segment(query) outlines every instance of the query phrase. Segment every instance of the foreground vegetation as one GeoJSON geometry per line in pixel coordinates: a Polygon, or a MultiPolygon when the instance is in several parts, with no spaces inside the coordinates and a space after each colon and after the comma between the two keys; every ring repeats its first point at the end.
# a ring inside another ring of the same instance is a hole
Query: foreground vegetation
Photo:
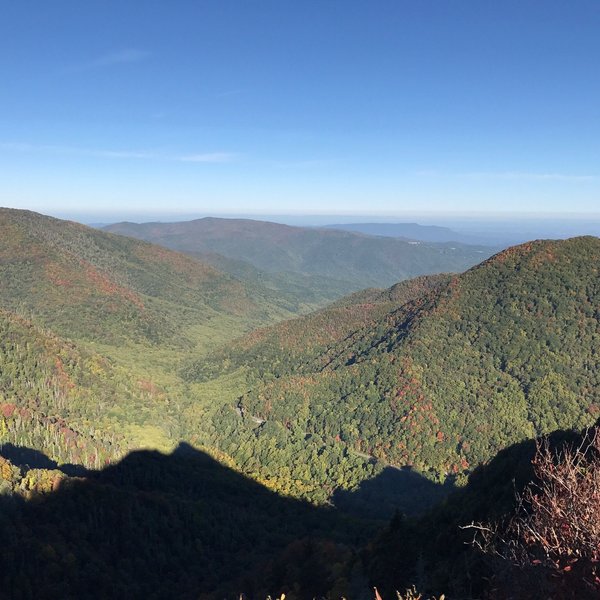
{"type": "Polygon", "coordinates": [[[452,493],[444,503],[418,518],[395,517],[388,528],[359,553],[370,531],[368,522],[343,516],[339,511],[281,497],[184,444],[168,455],[147,451],[133,453],[120,462],[102,470],[72,473],[38,452],[7,445],[2,450],[10,459],[0,457],[0,583],[10,598],[170,598],[238,598],[242,589],[246,598],[285,597],[291,600],[307,598],[366,598],[375,586],[377,598],[479,598],[535,600],[539,597],[593,599],[600,590],[598,574],[598,482],[600,478],[599,429],[580,434],[557,432],[545,440],[524,442],[504,450],[487,465],[474,471],[465,487],[452,493]],[[395,589],[409,590],[399,597],[395,589]]]}
{"type": "Polygon", "coordinates": [[[595,599],[600,592],[600,581],[598,577],[597,534],[600,523],[598,507],[598,481],[600,477],[599,430],[597,426],[579,434],[569,431],[558,431],[542,439],[521,442],[502,451],[486,465],[479,467],[470,475],[468,484],[448,497],[446,501],[422,517],[410,519],[396,518],[370,547],[367,562],[371,581],[376,582],[384,597],[413,583],[425,595],[445,592],[448,598],[478,598],[535,600],[540,598],[595,599]]]}

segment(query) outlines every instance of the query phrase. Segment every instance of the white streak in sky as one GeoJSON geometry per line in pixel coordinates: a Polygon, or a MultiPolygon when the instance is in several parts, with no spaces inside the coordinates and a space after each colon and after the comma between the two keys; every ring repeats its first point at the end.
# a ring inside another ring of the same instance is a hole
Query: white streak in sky
{"type": "Polygon", "coordinates": [[[230,162],[234,159],[236,155],[232,153],[222,152],[217,152],[213,153],[205,153],[180,156],[175,159],[181,162],[202,163],[221,163],[230,162]]]}
{"type": "Polygon", "coordinates": [[[126,160],[149,160],[194,163],[223,163],[232,162],[238,154],[227,152],[197,153],[186,155],[177,155],[146,151],[113,150],[84,148],[59,145],[40,145],[18,142],[0,142],[0,150],[12,152],[27,153],[38,153],[107,159],[126,160]]]}
{"type": "Polygon", "coordinates": [[[517,180],[544,181],[557,181],[578,182],[595,181],[599,176],[586,174],[575,174],[551,172],[530,172],[508,171],[506,172],[473,172],[460,174],[461,177],[469,178],[488,179],[517,180]]]}
{"type": "Polygon", "coordinates": [[[577,174],[554,172],[537,172],[515,171],[477,171],[461,173],[450,173],[432,169],[425,169],[415,172],[415,175],[419,177],[433,178],[446,177],[456,177],[464,179],[501,180],[528,181],[549,181],[580,182],[592,182],[600,179],[600,175],[586,174],[577,174]]]}
{"type": "Polygon", "coordinates": [[[129,48],[105,54],[87,62],[76,64],[66,68],[64,72],[76,73],[105,68],[113,66],[138,63],[147,59],[151,54],[149,52],[138,49],[129,48]]]}

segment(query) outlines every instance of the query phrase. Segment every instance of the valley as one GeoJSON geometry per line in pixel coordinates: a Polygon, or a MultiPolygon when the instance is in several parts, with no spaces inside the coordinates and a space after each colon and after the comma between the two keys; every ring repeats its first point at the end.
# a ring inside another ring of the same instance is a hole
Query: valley
{"type": "Polygon", "coordinates": [[[0,27],[0,600],[600,600],[600,80],[595,75],[600,54],[599,2],[487,2],[334,1],[71,2],[4,2],[0,27]]]}
{"type": "Polygon", "coordinates": [[[387,287],[399,281],[422,275],[446,272],[460,272],[495,253],[495,248],[483,245],[466,245],[462,243],[417,242],[325,228],[296,227],[263,221],[240,219],[204,218],[185,222],[165,223],[118,223],[104,227],[104,230],[153,242],[196,257],[246,282],[259,281],[291,301],[299,312],[306,312],[306,308],[318,308],[347,294],[369,287],[387,287]]]}
{"type": "MultiPolygon", "coordinates": [[[[557,430],[578,431],[594,424],[599,416],[600,239],[591,237],[532,242],[503,251],[461,273],[428,274],[434,265],[388,288],[363,288],[304,315],[311,304],[305,292],[279,295],[274,285],[224,272],[203,261],[173,232],[170,246],[187,246],[185,254],[143,241],[28,212],[2,209],[0,215],[0,449],[3,514],[0,529],[12,541],[3,550],[5,587],[39,574],[44,597],[53,598],[58,585],[67,585],[71,596],[86,595],[92,577],[97,577],[99,598],[113,576],[121,596],[165,597],[165,589],[142,572],[171,573],[180,598],[203,589],[207,598],[244,592],[259,598],[284,590],[292,599],[312,595],[359,594],[374,582],[387,591],[414,584],[410,560],[422,553],[435,567],[428,585],[436,592],[458,590],[463,579],[448,580],[443,553],[421,543],[443,510],[451,523],[471,516],[458,508],[461,497],[478,496],[477,472],[490,472],[503,451],[557,430]],[[404,571],[384,571],[386,545],[394,546],[399,535],[412,540],[404,571]],[[94,541],[103,531],[123,527],[123,537],[111,537],[99,548],[94,541]],[[110,565],[115,543],[127,560],[117,571],[110,565]],[[188,564],[205,564],[205,571],[186,572],[188,564]],[[96,576],[87,572],[88,561],[99,564],[96,576]],[[16,558],[24,553],[34,557],[25,564],[16,558]],[[37,535],[41,521],[46,522],[44,537],[37,535]],[[178,538],[181,528],[189,528],[188,537],[178,538]],[[372,539],[368,557],[360,552],[372,539]]],[[[299,270],[293,273],[307,284],[315,274],[299,270]]],[[[510,506],[510,494],[503,492],[504,507],[510,506]]]]}

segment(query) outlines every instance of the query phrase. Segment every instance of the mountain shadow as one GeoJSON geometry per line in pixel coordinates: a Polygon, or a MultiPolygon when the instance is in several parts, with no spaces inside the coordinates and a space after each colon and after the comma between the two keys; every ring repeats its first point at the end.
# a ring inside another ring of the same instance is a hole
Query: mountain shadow
{"type": "Polygon", "coordinates": [[[410,467],[401,468],[388,466],[376,477],[363,481],[356,490],[350,491],[339,489],[333,493],[333,504],[340,510],[346,513],[369,518],[390,520],[397,512],[409,515],[419,514],[440,502],[455,489],[450,476],[444,484],[438,484],[424,477],[410,467]]]}
{"type": "Polygon", "coordinates": [[[22,446],[15,445],[11,443],[4,443],[0,445],[0,457],[4,458],[24,472],[34,469],[57,470],[71,477],[84,477],[90,472],[83,465],[67,463],[59,464],[38,450],[22,446]]]}
{"type": "MultiPolygon", "coordinates": [[[[532,463],[536,450],[536,440],[526,440],[500,451],[489,463],[480,466],[473,471],[466,486],[458,489],[437,506],[418,518],[408,519],[398,515],[371,546],[365,558],[365,564],[370,584],[378,587],[383,597],[395,597],[395,590],[403,590],[415,584],[422,593],[461,599],[492,597],[489,587],[493,572],[492,560],[478,551],[472,544],[474,530],[463,527],[472,523],[487,523],[494,522],[514,512],[517,496],[534,478],[532,463]]],[[[554,451],[563,445],[581,443],[582,435],[570,430],[557,430],[547,437],[550,447],[554,451]]],[[[515,598],[529,598],[515,588],[515,598]]]]}
{"type": "MultiPolygon", "coordinates": [[[[334,590],[334,596],[361,597],[368,588],[360,573],[357,550],[374,532],[374,522],[350,517],[330,507],[317,507],[294,499],[281,497],[184,443],[168,456],[154,451],[135,451],[118,463],[87,474],[86,478],[62,478],[51,493],[0,495],[0,597],[6,600],[104,598],[152,599],[173,598],[238,598],[242,592],[249,598],[264,598],[285,592],[288,598],[316,598],[334,590]]],[[[40,452],[13,448],[9,454],[30,465],[57,466],[40,452]]],[[[5,461],[1,468],[17,469],[5,461]]]]}
{"type": "Polygon", "coordinates": [[[46,469],[51,470],[59,468],[57,462],[50,459],[43,453],[35,449],[15,445],[11,443],[0,444],[0,456],[8,460],[14,465],[24,470],[35,469],[46,469]]]}

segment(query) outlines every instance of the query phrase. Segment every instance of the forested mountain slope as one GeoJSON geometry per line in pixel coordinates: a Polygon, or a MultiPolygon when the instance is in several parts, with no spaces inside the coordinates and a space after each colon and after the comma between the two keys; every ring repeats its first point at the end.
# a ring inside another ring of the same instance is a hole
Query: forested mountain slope
{"type": "Polygon", "coordinates": [[[45,450],[54,460],[98,466],[135,446],[170,447],[179,440],[179,401],[192,402],[197,398],[182,389],[183,384],[176,374],[178,362],[191,351],[201,353],[257,326],[291,315],[284,302],[259,284],[247,285],[194,258],[154,245],[26,211],[0,209],[0,436],[0,444],[8,442],[45,450]]]}
{"type": "Polygon", "coordinates": [[[283,342],[278,328],[258,334],[255,347],[244,337],[238,346],[232,344],[224,362],[230,370],[237,364],[260,364],[262,355],[266,358],[248,392],[219,414],[210,440],[268,479],[283,471],[299,487],[334,489],[368,477],[369,465],[355,463],[360,458],[374,457],[380,465],[411,466],[439,481],[461,476],[508,444],[559,428],[580,428],[596,420],[600,398],[600,277],[600,239],[588,237],[561,241],[538,241],[506,250],[478,266],[379,316],[374,310],[362,329],[339,308],[286,324],[288,338],[301,340],[296,349],[293,341],[283,342]],[[339,332],[322,345],[324,315],[337,315],[339,332]],[[259,466],[252,457],[269,456],[259,466]]]}
{"type": "Polygon", "coordinates": [[[99,354],[81,349],[71,342],[66,341],[22,318],[0,310],[0,449],[5,443],[43,449],[51,460],[99,467],[128,448],[124,436],[123,426],[119,426],[119,408],[129,403],[139,409],[143,397],[132,388],[128,377],[99,354]]]}
{"type": "Polygon", "coordinates": [[[597,425],[586,431],[559,430],[542,439],[527,440],[505,448],[471,474],[467,485],[455,491],[442,503],[418,518],[405,518],[399,514],[371,544],[365,556],[365,564],[371,585],[377,586],[384,597],[394,596],[395,590],[417,585],[422,594],[455,598],[480,598],[537,600],[541,597],[580,600],[592,600],[598,597],[600,581],[589,574],[597,569],[597,561],[588,562],[597,550],[592,545],[589,552],[574,553],[570,544],[574,536],[590,540],[597,536],[598,518],[598,483],[590,494],[577,496],[586,481],[598,479],[600,464],[597,441],[599,433],[597,425]],[[548,520],[556,526],[553,536],[539,544],[533,532],[539,533],[540,520],[526,520],[531,528],[521,527],[520,533],[507,527],[515,518],[525,519],[532,514],[532,505],[524,500],[527,487],[536,495],[548,520]],[[494,551],[487,547],[479,525],[489,532],[497,529],[494,551]],[[547,555],[540,549],[542,543],[553,549],[547,555]],[[564,468],[569,475],[566,479],[560,479],[564,468]],[[581,505],[588,508],[587,516],[581,513],[581,505]],[[558,565],[550,561],[552,557],[560,557],[558,565]],[[568,523],[564,522],[566,510],[568,523]]]}
{"type": "Polygon", "coordinates": [[[187,380],[206,380],[213,376],[244,367],[248,370],[251,379],[266,379],[302,369],[306,364],[308,369],[319,356],[327,357],[328,350],[359,330],[374,325],[380,319],[398,307],[422,297],[448,282],[452,276],[442,274],[415,278],[401,282],[388,289],[369,288],[344,297],[322,309],[305,316],[283,321],[274,326],[258,328],[198,360],[191,359],[182,372],[187,380]]]}
{"type": "MultiPolygon", "coordinates": [[[[285,593],[292,599],[320,597],[336,587],[336,596],[352,594],[350,583],[353,556],[364,534],[361,525],[328,508],[317,508],[294,499],[280,497],[183,443],[169,455],[147,451],[136,451],[114,465],[85,473],[85,479],[65,477],[58,465],[46,464],[46,468],[37,468],[0,458],[0,596],[11,600],[99,598],[149,598],[158,599],[239,598],[241,592],[256,600],[285,593]]],[[[44,455],[30,452],[26,455],[43,465],[44,455]]],[[[355,585],[367,586],[359,573],[355,585]]]]}
{"type": "Polygon", "coordinates": [[[164,248],[27,211],[0,208],[0,307],[35,319],[68,337],[100,340],[109,342],[142,341],[157,344],[193,345],[194,341],[189,334],[189,327],[209,323],[217,329],[219,320],[229,328],[239,332],[292,314],[276,296],[259,285],[248,286],[202,262],[164,248]]]}
{"type": "Polygon", "coordinates": [[[415,276],[444,272],[460,272],[489,256],[493,251],[488,247],[412,242],[330,229],[295,227],[275,223],[240,219],[205,218],[192,221],[175,223],[119,223],[107,226],[105,230],[142,239],[212,261],[218,266],[240,277],[245,277],[240,262],[251,265],[246,274],[254,278],[259,276],[281,293],[309,302],[332,300],[350,292],[369,287],[383,287],[415,276]]]}

